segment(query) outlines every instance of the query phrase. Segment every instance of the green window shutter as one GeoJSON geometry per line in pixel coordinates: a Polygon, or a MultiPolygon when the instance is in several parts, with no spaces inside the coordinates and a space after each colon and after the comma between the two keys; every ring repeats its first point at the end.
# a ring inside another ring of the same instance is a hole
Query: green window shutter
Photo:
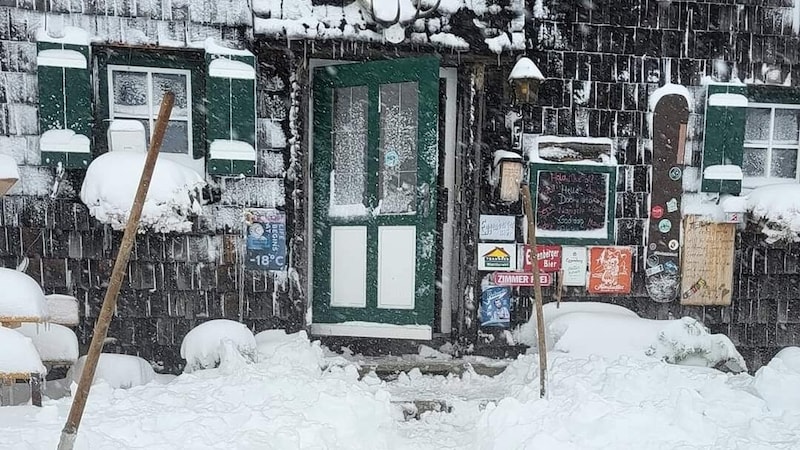
{"type": "MultiPolygon", "coordinates": [[[[718,165],[735,165],[741,167],[743,159],[743,148],[746,117],[746,106],[717,105],[707,104],[706,108],[704,145],[702,163],[703,174],[708,167],[718,165]]],[[[701,192],[714,192],[732,194],[739,194],[741,190],[741,180],[708,179],[703,175],[701,187],[701,192]]],[[[746,93],[746,87],[740,86],[710,85],[708,89],[708,99],[717,94],[732,94],[743,97],[746,93]]]]}
{"type": "Polygon", "coordinates": [[[206,131],[209,145],[208,173],[214,175],[254,175],[255,168],[255,57],[249,54],[221,55],[206,53],[207,68],[206,93],[207,104],[206,113],[207,127],[206,131]]]}
{"type": "Polygon", "coordinates": [[[90,146],[92,125],[91,80],[89,66],[89,45],[45,42],[37,42],[37,51],[39,111],[40,146],[43,164],[55,166],[60,163],[66,168],[86,168],[91,160],[90,146]]]}

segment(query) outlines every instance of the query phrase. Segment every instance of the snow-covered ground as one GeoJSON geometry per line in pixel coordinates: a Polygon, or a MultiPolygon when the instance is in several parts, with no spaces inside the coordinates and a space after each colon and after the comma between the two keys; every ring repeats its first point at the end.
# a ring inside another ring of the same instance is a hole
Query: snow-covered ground
{"type": "MultiPolygon", "coordinates": [[[[535,354],[521,356],[497,377],[487,377],[468,371],[460,377],[426,376],[414,370],[389,383],[370,374],[359,379],[355,357],[332,354],[302,333],[287,335],[278,330],[258,334],[258,363],[250,363],[229,345],[221,346],[221,367],[196,371],[170,379],[161,377],[147,384],[126,389],[113,389],[103,382],[94,385],[80,429],[76,449],[146,449],[524,449],[800,449],[800,349],[786,349],[756,375],[724,373],[710,368],[674,365],[660,360],[664,355],[647,356],[623,347],[619,355],[575,352],[579,346],[573,342],[568,353],[553,348],[549,356],[548,396],[539,399],[538,358],[535,354]],[[452,407],[451,412],[426,412],[417,420],[404,420],[403,401],[437,399],[452,407]]],[[[55,449],[71,402],[69,398],[46,400],[42,408],[27,406],[0,407],[0,449],[55,449]]],[[[577,328],[586,322],[586,308],[575,310],[577,328]]],[[[562,331],[568,314],[561,310],[557,315],[562,331]]],[[[436,352],[424,348],[420,355],[444,358],[436,352]]],[[[620,310],[620,317],[636,318],[620,310]]],[[[615,312],[600,308],[607,315],[615,312]]]]}

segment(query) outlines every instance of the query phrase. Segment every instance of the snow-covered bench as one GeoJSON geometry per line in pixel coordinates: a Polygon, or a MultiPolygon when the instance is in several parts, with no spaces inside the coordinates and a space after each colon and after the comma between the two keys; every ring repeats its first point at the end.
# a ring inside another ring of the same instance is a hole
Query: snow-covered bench
{"type": "Polygon", "coordinates": [[[29,382],[31,387],[31,400],[34,406],[41,406],[42,396],[42,383],[46,370],[31,339],[12,329],[0,327],[0,385],[10,385],[20,381],[29,382]]]}

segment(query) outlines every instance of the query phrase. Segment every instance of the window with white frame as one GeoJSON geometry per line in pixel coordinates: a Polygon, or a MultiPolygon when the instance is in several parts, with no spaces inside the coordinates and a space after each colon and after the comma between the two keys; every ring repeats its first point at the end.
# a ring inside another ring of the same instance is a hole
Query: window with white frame
{"type": "Polygon", "coordinates": [[[742,171],[745,177],[752,178],[777,179],[797,179],[798,173],[798,150],[800,146],[800,105],[785,105],[755,104],[751,103],[747,111],[745,129],[742,171]]]}
{"type": "Polygon", "coordinates": [[[164,93],[171,91],[175,94],[175,101],[160,151],[164,153],[192,155],[192,119],[191,74],[190,70],[132,66],[108,65],[109,119],[133,119],[142,122],[145,128],[149,147],[149,138],[153,132],[164,93]]]}

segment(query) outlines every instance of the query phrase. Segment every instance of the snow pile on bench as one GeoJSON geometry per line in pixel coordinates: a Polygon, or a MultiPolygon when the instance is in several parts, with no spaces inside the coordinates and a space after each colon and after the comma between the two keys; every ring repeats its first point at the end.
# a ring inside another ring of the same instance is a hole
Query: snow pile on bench
{"type": "MultiPolygon", "coordinates": [[[[746,371],[746,363],[728,337],[720,334],[710,334],[704,325],[695,319],[688,317],[675,320],[655,320],[639,318],[634,312],[622,307],[610,304],[590,302],[570,302],[561,304],[560,309],[553,303],[544,305],[547,345],[549,349],[577,356],[597,355],[609,358],[624,356],[635,358],[653,358],[674,364],[723,368],[736,372],[746,371]]],[[[516,331],[516,340],[534,347],[537,343],[535,317],[516,331]]]]}
{"type": "MultiPolygon", "coordinates": [[[[102,353],[99,359],[93,382],[95,384],[102,380],[113,389],[124,389],[147,384],[154,380],[156,375],[151,365],[145,360],[137,356],[120,354],[102,353]]],[[[78,384],[88,357],[82,355],[68,372],[67,379],[72,383],[78,384]]]]}
{"type": "Polygon", "coordinates": [[[0,322],[9,319],[14,322],[26,321],[31,322],[40,322],[48,319],[48,311],[44,295],[40,286],[34,279],[24,273],[9,268],[0,268],[0,285],[2,289],[0,293],[0,322]]]}
{"type": "Polygon", "coordinates": [[[80,321],[79,315],[78,300],[73,296],[58,294],[51,294],[45,296],[47,308],[49,316],[49,322],[63,325],[74,326],[78,325],[80,321]]]}
{"type": "Polygon", "coordinates": [[[256,355],[256,341],[254,335],[245,325],[231,320],[221,319],[216,319],[201,324],[189,331],[182,342],[180,354],[187,362],[184,372],[189,373],[199,370],[217,367],[227,358],[236,358],[233,353],[237,353],[245,360],[251,362],[255,361],[256,355]]]}
{"type": "MultiPolygon", "coordinates": [[[[81,191],[81,200],[88,206],[90,214],[100,222],[110,224],[114,229],[122,230],[126,225],[144,166],[146,153],[114,151],[102,155],[92,161],[88,169],[81,191]]],[[[199,214],[201,210],[199,201],[205,181],[198,173],[187,167],[164,158],[159,158],[156,163],[150,187],[145,202],[139,228],[153,230],[159,232],[188,232],[192,226],[189,216],[199,214]]]]}
{"type": "Polygon", "coordinates": [[[48,363],[53,363],[72,364],[79,358],[79,346],[77,338],[74,332],[68,327],[52,323],[45,324],[23,323],[20,327],[14,330],[21,334],[30,338],[39,354],[42,361],[48,363]]]}
{"type": "Polygon", "coordinates": [[[766,366],[762,366],[756,373],[753,382],[753,387],[761,398],[765,400],[770,410],[779,413],[785,411],[800,412],[800,347],[787,347],[778,352],[775,356],[766,366]]]}
{"type": "Polygon", "coordinates": [[[11,329],[0,327],[0,379],[12,379],[16,378],[25,379],[32,373],[46,374],[46,370],[32,341],[27,337],[11,329]]]}

